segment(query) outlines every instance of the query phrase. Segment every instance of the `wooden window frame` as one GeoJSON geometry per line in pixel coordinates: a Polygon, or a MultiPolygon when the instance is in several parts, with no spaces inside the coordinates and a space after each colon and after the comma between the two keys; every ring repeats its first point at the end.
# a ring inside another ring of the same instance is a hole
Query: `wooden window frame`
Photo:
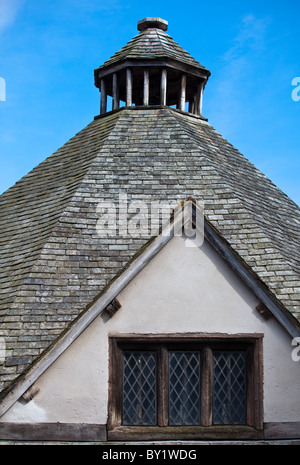
{"type": "Polygon", "coordinates": [[[135,334],[113,335],[109,336],[109,385],[108,408],[108,440],[117,440],[206,439],[258,439],[262,437],[263,431],[263,377],[262,334],[198,334],[163,334],[159,335],[147,334],[135,334]],[[157,350],[157,426],[122,426],[122,408],[123,388],[122,383],[123,361],[123,354],[124,350],[157,350]],[[213,390],[213,350],[246,350],[247,410],[247,425],[214,425],[212,416],[213,390]],[[173,350],[200,350],[201,350],[200,362],[201,366],[201,426],[168,426],[169,417],[168,406],[168,351],[173,350]]]}

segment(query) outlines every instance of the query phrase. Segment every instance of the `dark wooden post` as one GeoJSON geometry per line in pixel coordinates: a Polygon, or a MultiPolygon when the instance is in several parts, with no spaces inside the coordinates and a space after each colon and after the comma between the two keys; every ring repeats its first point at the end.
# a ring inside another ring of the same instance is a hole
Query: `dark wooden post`
{"type": "Polygon", "coordinates": [[[194,105],[193,112],[194,114],[202,116],[202,109],[203,93],[204,83],[202,82],[198,84],[196,92],[194,98],[194,105]]]}
{"type": "Polygon", "coordinates": [[[100,87],[101,95],[100,112],[100,114],[102,114],[106,112],[107,104],[107,97],[106,88],[106,84],[104,79],[101,79],[100,87]]]}
{"type": "Polygon", "coordinates": [[[114,110],[119,108],[119,93],[118,80],[117,73],[113,73],[113,83],[112,88],[113,98],[113,102],[112,109],[114,110]]]}
{"type": "Polygon", "coordinates": [[[197,114],[198,110],[198,91],[197,89],[194,95],[193,111],[193,114],[197,115],[198,113],[197,114]]]}
{"type": "Polygon", "coordinates": [[[194,111],[194,99],[191,99],[189,102],[189,113],[193,113],[194,111]]]}

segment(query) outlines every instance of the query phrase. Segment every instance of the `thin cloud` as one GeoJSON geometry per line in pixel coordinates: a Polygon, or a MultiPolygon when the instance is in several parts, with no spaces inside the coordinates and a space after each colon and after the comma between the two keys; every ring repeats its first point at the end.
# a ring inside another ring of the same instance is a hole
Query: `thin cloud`
{"type": "Polygon", "coordinates": [[[223,56],[224,61],[229,61],[237,59],[242,55],[252,53],[259,53],[265,49],[265,39],[266,31],[267,27],[270,22],[270,18],[256,18],[253,14],[248,15],[242,19],[242,23],[240,27],[237,36],[233,39],[233,44],[230,48],[223,56]]]}
{"type": "Polygon", "coordinates": [[[0,33],[1,33],[8,27],[13,24],[14,21],[16,17],[24,2],[24,0],[0,0],[0,33]]]}
{"type": "Polygon", "coordinates": [[[224,54],[222,58],[223,66],[227,77],[232,83],[253,74],[257,69],[255,65],[256,61],[260,58],[262,53],[266,47],[266,37],[267,27],[270,22],[270,18],[257,18],[252,15],[247,15],[243,19],[237,35],[234,39],[232,45],[224,54]]]}
{"type": "Polygon", "coordinates": [[[251,14],[243,18],[238,28],[238,32],[232,41],[229,47],[221,57],[217,80],[219,83],[215,97],[218,103],[217,108],[218,108],[217,119],[222,121],[230,134],[234,129],[234,127],[237,122],[237,115],[240,113],[241,105],[244,105],[243,99],[247,97],[253,90],[256,80],[256,76],[258,68],[258,62],[262,59],[266,45],[268,26],[270,23],[270,18],[258,18],[251,14]]]}

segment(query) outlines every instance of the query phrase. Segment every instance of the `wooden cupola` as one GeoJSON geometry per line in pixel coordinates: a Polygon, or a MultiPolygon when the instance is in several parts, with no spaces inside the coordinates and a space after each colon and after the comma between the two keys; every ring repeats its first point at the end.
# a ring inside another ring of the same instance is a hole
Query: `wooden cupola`
{"type": "Polygon", "coordinates": [[[112,97],[112,110],[118,109],[123,101],[126,106],[171,106],[183,111],[202,116],[202,102],[203,90],[207,80],[210,75],[210,71],[197,62],[192,56],[181,47],[165,32],[168,27],[168,22],[160,18],[146,18],[138,22],[139,33],[120,50],[101,66],[94,71],[95,83],[101,93],[100,115],[107,112],[107,96],[112,97]]]}

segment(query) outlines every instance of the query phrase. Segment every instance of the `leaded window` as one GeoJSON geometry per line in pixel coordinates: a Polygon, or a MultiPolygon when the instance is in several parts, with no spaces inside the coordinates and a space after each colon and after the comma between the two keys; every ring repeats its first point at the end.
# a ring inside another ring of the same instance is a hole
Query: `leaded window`
{"type": "Polygon", "coordinates": [[[156,425],[156,356],[155,352],[124,352],[123,382],[123,425],[156,425]]]}
{"type": "Polygon", "coordinates": [[[200,352],[178,351],[171,351],[169,354],[169,423],[171,426],[178,425],[200,425],[200,352]]]}
{"type": "Polygon", "coordinates": [[[245,351],[213,351],[214,367],[213,396],[213,424],[246,424],[246,355],[245,351]]]}
{"type": "Polygon", "coordinates": [[[259,379],[256,386],[255,372],[259,375],[259,365],[253,360],[259,357],[258,344],[259,338],[247,338],[240,340],[236,337],[226,339],[218,337],[176,337],[121,337],[111,338],[112,359],[110,365],[110,429],[117,426],[132,427],[147,427],[170,427],[175,428],[236,425],[252,426],[259,423],[261,403],[258,393],[259,379]]]}

